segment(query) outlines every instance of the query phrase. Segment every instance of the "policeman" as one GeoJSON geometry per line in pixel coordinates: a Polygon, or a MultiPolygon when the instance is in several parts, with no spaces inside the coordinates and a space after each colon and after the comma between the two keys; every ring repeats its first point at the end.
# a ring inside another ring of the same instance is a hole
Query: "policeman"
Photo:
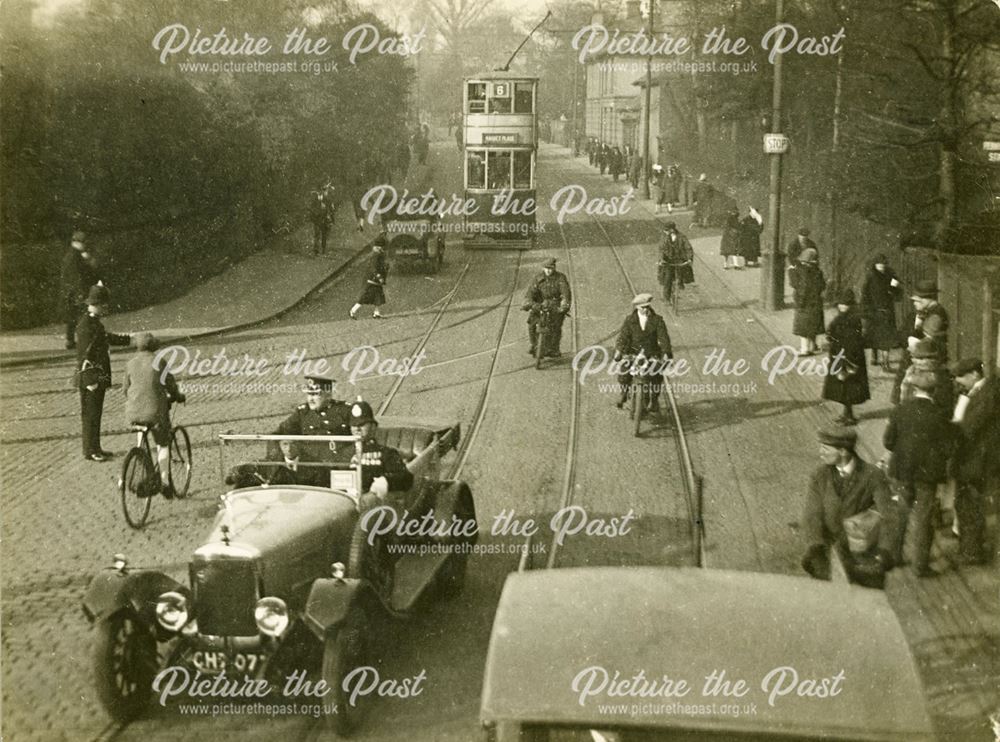
{"type": "Polygon", "coordinates": [[[549,258],[543,264],[543,272],[534,279],[528,288],[523,309],[530,312],[528,319],[530,348],[529,353],[534,354],[537,341],[538,327],[542,317],[541,308],[547,304],[553,311],[549,312],[550,326],[547,331],[545,347],[540,350],[543,356],[558,358],[562,327],[562,323],[570,309],[572,298],[569,282],[564,274],[556,270],[556,258],[549,258]]]}
{"type": "MultiPolygon", "coordinates": [[[[361,464],[362,468],[362,491],[366,493],[371,492],[383,498],[389,491],[399,492],[408,490],[412,487],[414,479],[398,450],[380,444],[374,435],[377,426],[371,406],[360,398],[350,406],[350,433],[362,438],[361,464]]],[[[370,498],[362,503],[362,509],[368,509],[377,503],[370,498]]],[[[357,465],[357,453],[351,463],[357,465]]]]}
{"type": "Polygon", "coordinates": [[[305,383],[301,390],[306,394],[306,403],[298,405],[288,418],[281,423],[280,429],[283,434],[294,435],[350,435],[350,411],[347,403],[332,398],[335,381],[331,378],[317,375],[305,376],[305,383]]]}

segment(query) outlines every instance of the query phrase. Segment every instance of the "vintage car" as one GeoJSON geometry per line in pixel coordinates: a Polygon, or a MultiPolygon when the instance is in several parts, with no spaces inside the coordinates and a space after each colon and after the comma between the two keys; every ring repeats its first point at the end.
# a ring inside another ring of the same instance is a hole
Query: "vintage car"
{"type": "MultiPolygon", "coordinates": [[[[361,465],[318,463],[330,476],[330,487],[269,483],[266,476],[222,495],[222,507],[203,543],[194,550],[188,566],[189,585],[155,569],[130,569],[122,555],[116,555],[113,567],[96,575],[83,598],[83,611],[96,629],[94,656],[97,693],[108,714],[121,723],[140,715],[151,699],[153,679],[165,668],[182,667],[195,674],[272,680],[277,689],[291,672],[304,671],[316,682],[321,677],[332,691],[322,703],[337,703],[337,712],[324,717],[335,732],[346,735],[357,724],[360,710],[347,699],[342,678],[354,668],[366,665],[369,623],[376,618],[405,616],[425,593],[451,596],[462,589],[469,547],[478,538],[472,494],[464,482],[438,480],[439,459],[458,444],[460,429],[456,423],[383,419],[375,434],[381,443],[399,449],[415,479],[408,492],[389,492],[362,513],[358,503],[376,495],[360,496],[361,465]],[[398,555],[386,547],[400,540],[385,527],[375,528],[366,513],[404,524],[419,520],[442,524],[440,529],[407,530],[410,543],[434,543],[435,548],[398,555]]],[[[352,437],[223,435],[221,443],[296,441],[313,446],[339,446],[341,451],[360,450],[360,439],[352,437]]],[[[280,463],[266,460],[249,464],[264,474],[280,463]]]]}
{"type": "Polygon", "coordinates": [[[485,670],[480,713],[487,740],[498,742],[649,742],[655,740],[694,742],[761,742],[773,740],[852,740],[924,742],[934,739],[916,666],[896,618],[882,591],[791,576],[690,568],[642,568],[574,568],[518,572],[507,578],[495,616],[485,670]]]}
{"type": "Polygon", "coordinates": [[[387,256],[398,265],[410,264],[415,265],[419,264],[425,269],[435,273],[439,271],[444,261],[445,237],[441,227],[442,221],[439,216],[413,215],[403,215],[393,214],[391,218],[386,218],[383,222],[383,226],[386,230],[387,248],[387,256]]]}

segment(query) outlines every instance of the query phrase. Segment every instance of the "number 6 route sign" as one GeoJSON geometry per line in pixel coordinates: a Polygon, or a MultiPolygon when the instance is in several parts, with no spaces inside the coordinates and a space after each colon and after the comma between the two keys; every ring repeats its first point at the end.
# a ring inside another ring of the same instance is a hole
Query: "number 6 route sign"
{"type": "Polygon", "coordinates": [[[764,152],[767,154],[784,154],[788,152],[790,144],[790,140],[786,135],[778,133],[770,133],[764,135],[764,152]]]}

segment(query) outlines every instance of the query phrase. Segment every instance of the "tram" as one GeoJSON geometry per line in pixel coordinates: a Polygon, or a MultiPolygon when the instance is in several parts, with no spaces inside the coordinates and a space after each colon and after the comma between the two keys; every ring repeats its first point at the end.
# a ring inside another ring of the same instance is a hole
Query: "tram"
{"type": "Polygon", "coordinates": [[[465,198],[476,205],[464,216],[463,241],[466,247],[524,248],[535,245],[536,203],[536,161],[538,140],[537,111],[538,78],[503,72],[496,72],[464,79],[463,104],[463,153],[465,198]]]}

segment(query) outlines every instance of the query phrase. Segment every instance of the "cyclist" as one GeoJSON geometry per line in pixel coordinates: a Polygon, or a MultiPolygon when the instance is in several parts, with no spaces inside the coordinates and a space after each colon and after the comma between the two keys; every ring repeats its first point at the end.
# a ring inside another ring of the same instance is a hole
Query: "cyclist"
{"type": "Polygon", "coordinates": [[[693,271],[691,267],[693,262],[693,249],[688,239],[679,231],[675,222],[669,221],[663,224],[664,239],[660,246],[660,259],[658,265],[658,278],[663,287],[665,301],[672,301],[675,281],[678,287],[683,288],[684,284],[693,281],[693,271]]]}
{"type": "MultiPolygon", "coordinates": [[[[632,301],[635,310],[626,317],[619,332],[614,354],[615,360],[625,357],[630,358],[642,353],[647,359],[664,364],[673,357],[670,337],[664,319],[652,310],[651,304],[653,297],[648,293],[640,293],[632,301]]],[[[658,397],[662,390],[663,376],[662,370],[654,375],[657,380],[650,385],[646,408],[653,413],[659,413],[658,397]]],[[[631,381],[630,374],[624,373],[617,378],[622,392],[617,406],[620,410],[627,400],[631,381]]]]}
{"type": "Polygon", "coordinates": [[[136,343],[138,351],[126,364],[122,388],[126,398],[126,416],[130,425],[143,425],[149,428],[157,448],[157,459],[161,480],[161,493],[168,498],[175,495],[169,479],[169,450],[171,434],[170,407],[173,402],[186,402],[186,396],[180,391],[172,374],[162,372],[155,359],[155,352],[159,346],[158,340],[151,333],[144,333],[138,336],[136,343]]]}

